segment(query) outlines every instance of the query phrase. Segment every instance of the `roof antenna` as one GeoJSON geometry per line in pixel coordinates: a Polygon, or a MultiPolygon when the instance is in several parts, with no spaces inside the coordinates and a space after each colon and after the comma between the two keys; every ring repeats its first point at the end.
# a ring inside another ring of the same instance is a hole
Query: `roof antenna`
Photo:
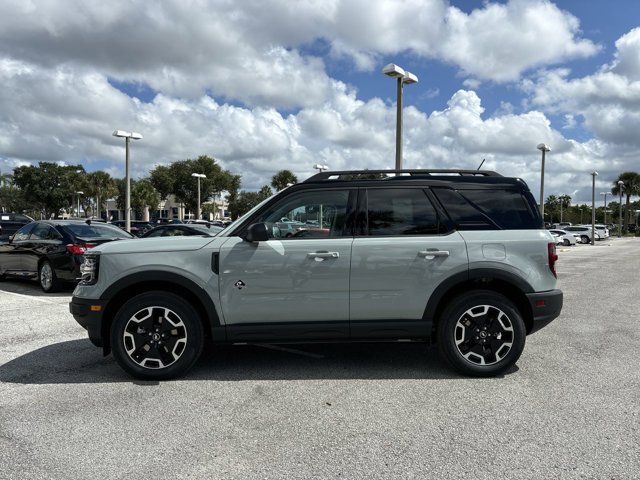
{"type": "Polygon", "coordinates": [[[481,170],[480,169],[484,163],[486,159],[487,158],[483,158],[482,161],[478,167],[477,170],[481,170]]]}

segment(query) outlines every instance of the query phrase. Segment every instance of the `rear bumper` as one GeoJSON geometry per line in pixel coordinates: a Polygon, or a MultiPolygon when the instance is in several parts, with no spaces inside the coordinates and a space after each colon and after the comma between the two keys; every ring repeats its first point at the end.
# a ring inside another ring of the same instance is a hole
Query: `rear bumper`
{"type": "Polygon", "coordinates": [[[548,291],[528,294],[526,295],[529,301],[533,315],[533,323],[529,334],[536,332],[548,324],[560,315],[563,304],[563,294],[561,290],[556,289],[548,291]]]}
{"type": "Polygon", "coordinates": [[[99,347],[103,347],[102,330],[102,322],[105,305],[105,302],[101,300],[88,299],[73,297],[68,307],[70,311],[77,323],[87,330],[89,338],[93,344],[99,347]]]}

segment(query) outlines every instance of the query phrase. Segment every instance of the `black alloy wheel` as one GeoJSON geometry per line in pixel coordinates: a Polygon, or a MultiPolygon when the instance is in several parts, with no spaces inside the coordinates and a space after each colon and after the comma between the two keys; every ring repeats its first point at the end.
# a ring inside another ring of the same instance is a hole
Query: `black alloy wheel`
{"type": "Polygon", "coordinates": [[[526,330],[521,314],[510,300],[497,292],[485,290],[477,290],[454,298],[444,310],[438,322],[437,339],[442,356],[457,370],[465,375],[480,376],[492,376],[500,374],[515,364],[524,349],[526,330]]]}
{"type": "Polygon", "coordinates": [[[111,334],[111,343],[116,360],[125,371],[138,378],[152,380],[169,379],[183,375],[193,365],[200,355],[203,344],[203,329],[201,319],[193,307],[183,299],[171,293],[158,291],[141,294],[131,299],[123,305],[114,318],[111,334]]]}

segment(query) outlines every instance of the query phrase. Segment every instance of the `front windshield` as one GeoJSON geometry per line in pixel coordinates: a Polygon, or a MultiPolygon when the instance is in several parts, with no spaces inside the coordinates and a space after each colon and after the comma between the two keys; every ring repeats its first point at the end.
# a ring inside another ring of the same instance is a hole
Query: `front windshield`
{"type": "Polygon", "coordinates": [[[241,223],[264,205],[273,198],[280,192],[279,192],[264,200],[234,221],[218,234],[217,236],[227,236],[229,233],[231,231],[241,223]]]}

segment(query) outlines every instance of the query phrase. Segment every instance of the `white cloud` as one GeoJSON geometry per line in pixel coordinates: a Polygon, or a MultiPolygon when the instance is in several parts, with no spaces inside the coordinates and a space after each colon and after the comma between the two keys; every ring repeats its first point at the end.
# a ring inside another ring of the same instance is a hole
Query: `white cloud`
{"type": "Polygon", "coordinates": [[[177,0],[155,3],[152,9],[143,1],[116,0],[103,4],[69,0],[63,9],[55,0],[28,2],[13,0],[5,3],[0,21],[0,55],[21,59],[48,68],[62,64],[99,71],[120,81],[143,82],[166,95],[195,98],[210,91],[215,97],[240,101],[248,105],[294,108],[320,105],[340,84],[326,75],[322,59],[299,52],[317,40],[328,42],[334,55],[350,57],[358,69],[374,69],[382,57],[408,51],[418,56],[440,59],[458,66],[465,73],[482,80],[508,81],[516,79],[529,68],[593,54],[597,48],[593,43],[580,37],[578,19],[545,0],[512,0],[505,4],[486,4],[467,14],[441,0],[411,0],[400,2],[389,0],[327,0],[312,2],[292,2],[285,0],[231,2],[227,0],[188,2],[177,0]]]}

